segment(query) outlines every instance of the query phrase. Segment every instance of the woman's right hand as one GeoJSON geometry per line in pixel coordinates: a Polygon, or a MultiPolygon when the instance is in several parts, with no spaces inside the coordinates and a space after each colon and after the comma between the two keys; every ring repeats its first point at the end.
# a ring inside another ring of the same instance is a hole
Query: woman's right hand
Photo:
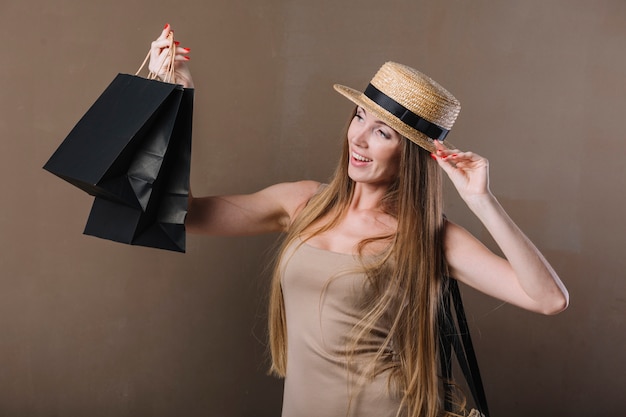
{"type": "MultiPolygon", "coordinates": [[[[160,79],[164,79],[167,73],[166,69],[170,62],[171,57],[170,50],[170,41],[167,36],[173,33],[171,26],[166,24],[161,34],[151,45],[151,49],[149,67],[149,71],[157,75],[160,79]]],[[[179,42],[175,42],[174,61],[174,83],[181,84],[186,88],[194,88],[191,73],[187,64],[190,58],[187,54],[190,52],[190,49],[179,46],[179,42]]]]}

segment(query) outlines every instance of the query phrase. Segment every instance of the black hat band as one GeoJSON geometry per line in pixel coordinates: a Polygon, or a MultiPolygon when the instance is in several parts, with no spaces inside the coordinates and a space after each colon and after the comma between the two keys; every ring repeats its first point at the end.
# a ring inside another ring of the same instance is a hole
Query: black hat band
{"type": "Polygon", "coordinates": [[[384,109],[396,117],[405,124],[424,134],[431,139],[442,141],[444,140],[449,131],[417,115],[381,91],[370,83],[363,94],[384,109]]]}

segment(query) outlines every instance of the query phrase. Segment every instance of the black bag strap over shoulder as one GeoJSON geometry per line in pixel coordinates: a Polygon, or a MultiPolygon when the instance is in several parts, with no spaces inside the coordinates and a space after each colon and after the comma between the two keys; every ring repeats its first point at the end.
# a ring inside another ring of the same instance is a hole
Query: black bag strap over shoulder
{"type": "Polygon", "coordinates": [[[470,390],[478,411],[485,417],[489,417],[489,413],[484,389],[465,313],[458,283],[454,278],[444,277],[444,286],[447,290],[444,295],[443,312],[440,322],[440,341],[441,351],[440,355],[442,372],[444,380],[445,401],[444,406],[447,411],[452,411],[451,392],[453,387],[452,368],[452,350],[453,350],[470,390]]]}

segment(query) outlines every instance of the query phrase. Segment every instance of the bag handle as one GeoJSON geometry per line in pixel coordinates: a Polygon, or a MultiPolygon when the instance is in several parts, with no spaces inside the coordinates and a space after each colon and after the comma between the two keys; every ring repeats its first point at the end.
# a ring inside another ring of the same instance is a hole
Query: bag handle
{"type": "Polygon", "coordinates": [[[490,417],[485,393],[468,325],[458,284],[456,280],[446,276],[449,294],[444,299],[444,312],[440,326],[440,340],[442,344],[442,350],[440,355],[442,371],[444,377],[445,401],[446,409],[450,410],[451,405],[449,396],[450,386],[452,379],[452,351],[453,349],[477,408],[484,417],[490,417]]]}
{"type": "MultiPolygon", "coordinates": [[[[152,80],[160,80],[169,83],[175,83],[175,70],[174,72],[175,64],[175,53],[173,53],[175,46],[174,38],[172,32],[169,32],[167,39],[169,40],[170,46],[169,44],[168,54],[170,58],[168,64],[166,68],[166,73],[165,77],[161,78],[158,76],[158,72],[164,68],[166,60],[168,59],[164,59],[161,67],[157,73],[149,71],[148,76],[145,78],[152,80]]],[[[135,76],[138,76],[145,66],[150,58],[151,54],[151,51],[148,51],[146,57],[140,67],[135,74],[135,76]]]]}

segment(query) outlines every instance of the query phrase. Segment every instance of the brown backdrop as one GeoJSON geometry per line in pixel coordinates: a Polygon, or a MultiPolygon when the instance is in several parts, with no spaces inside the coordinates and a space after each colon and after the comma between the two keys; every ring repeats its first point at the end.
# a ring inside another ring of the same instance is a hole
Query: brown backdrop
{"type": "MultiPolygon", "coordinates": [[[[330,88],[334,81],[361,88],[386,59],[416,66],[448,87],[462,102],[463,110],[451,137],[457,145],[477,151],[491,159],[492,190],[555,266],[571,291],[571,308],[557,317],[544,317],[521,311],[465,289],[467,306],[494,416],[618,416],[623,412],[626,293],[624,246],[624,116],[626,108],[625,2],[621,0],[568,0],[511,2],[439,0],[389,1],[201,0],[160,1],[0,0],[0,33],[4,42],[0,71],[1,205],[0,220],[0,416],[278,416],[282,383],[265,375],[264,337],[266,266],[275,236],[244,238],[189,237],[186,255],[113,243],[81,234],[92,198],[42,170],[41,166],[117,72],[134,72],[163,23],[171,22],[184,46],[190,47],[197,89],[192,181],[196,194],[248,192],[278,181],[308,178],[326,181],[336,160],[339,134],[352,106],[330,88]]],[[[492,243],[451,189],[447,189],[447,215],[492,243]]]]}

